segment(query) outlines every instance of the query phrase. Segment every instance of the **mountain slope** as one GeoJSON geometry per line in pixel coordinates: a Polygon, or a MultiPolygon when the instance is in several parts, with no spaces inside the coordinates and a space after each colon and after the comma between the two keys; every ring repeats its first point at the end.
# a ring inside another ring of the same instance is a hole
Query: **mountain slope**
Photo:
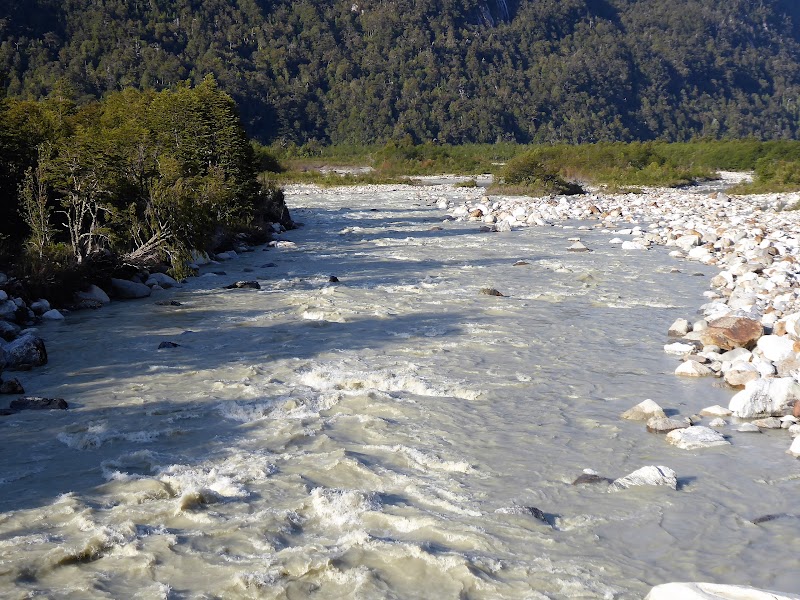
{"type": "Polygon", "coordinates": [[[687,139],[695,136],[779,138],[796,137],[800,128],[800,10],[794,0],[542,0],[296,0],[4,0],[0,28],[0,60],[8,94],[35,97],[47,94],[62,76],[72,83],[80,98],[127,86],[163,88],[213,72],[238,102],[250,132],[265,142],[277,140],[367,143],[408,136],[417,141],[588,141],[618,139],[687,139]]]}

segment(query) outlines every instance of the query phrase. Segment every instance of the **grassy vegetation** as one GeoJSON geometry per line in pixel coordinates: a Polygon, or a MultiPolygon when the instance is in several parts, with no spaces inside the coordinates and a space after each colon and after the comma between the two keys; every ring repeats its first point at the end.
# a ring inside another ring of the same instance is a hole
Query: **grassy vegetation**
{"type": "Polygon", "coordinates": [[[800,142],[743,140],[727,141],[697,141],[682,143],[650,142],[526,146],[508,143],[454,146],[435,144],[414,145],[408,140],[380,146],[321,146],[317,144],[255,147],[262,164],[272,164],[270,177],[279,183],[298,182],[316,183],[324,186],[405,182],[415,175],[453,174],[470,176],[482,173],[493,173],[497,184],[489,191],[506,194],[575,194],[581,184],[603,185],[614,191],[637,190],[645,186],[674,187],[714,178],[717,170],[754,171],[754,182],[734,188],[734,193],[760,193],[800,190],[800,142]],[[347,175],[319,173],[321,167],[369,166],[373,169],[370,173],[347,175]]]}

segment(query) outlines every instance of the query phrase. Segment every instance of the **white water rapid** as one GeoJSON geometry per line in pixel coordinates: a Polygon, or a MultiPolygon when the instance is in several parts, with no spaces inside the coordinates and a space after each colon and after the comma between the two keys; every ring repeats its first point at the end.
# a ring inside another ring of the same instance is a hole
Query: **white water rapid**
{"type": "Polygon", "coordinates": [[[800,517],[751,523],[765,514],[798,514],[798,462],[786,454],[785,435],[728,432],[732,445],[686,452],[618,415],[647,397],[686,417],[713,403],[726,405],[732,393],[710,378],[689,381],[672,375],[678,361],[661,351],[672,320],[694,315],[714,268],[670,259],[663,248],[630,253],[608,243],[613,233],[537,227],[506,233],[479,233],[475,223],[445,223],[435,200],[474,192],[442,186],[400,187],[325,190],[297,187],[287,197],[294,217],[306,226],[280,237],[298,245],[243,254],[233,261],[202,268],[205,274],[160,297],[183,305],[159,306],[152,299],[118,303],[40,327],[50,355],[49,365],[19,375],[29,394],[65,398],[72,407],[67,411],[24,412],[0,419],[0,596],[11,598],[283,598],[432,599],[642,598],[654,584],[672,581],[711,581],[798,592],[800,517]],[[571,485],[586,467],[614,479],[646,465],[666,465],[678,473],[678,490],[648,486],[610,493],[606,485],[571,485]],[[223,290],[237,280],[259,280],[262,289],[223,290]],[[567,252],[575,234],[594,252],[567,252]],[[481,294],[481,288],[497,288],[505,297],[481,294]],[[174,341],[179,347],[157,349],[161,341],[174,341]]]}

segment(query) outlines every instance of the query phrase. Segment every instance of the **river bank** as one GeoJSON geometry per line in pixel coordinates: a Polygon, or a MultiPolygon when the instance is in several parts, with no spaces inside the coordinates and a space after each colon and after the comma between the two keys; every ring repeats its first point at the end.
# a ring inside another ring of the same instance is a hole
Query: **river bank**
{"type": "Polygon", "coordinates": [[[800,588],[790,548],[796,537],[796,459],[786,455],[786,432],[770,430],[759,436],[726,429],[730,444],[691,452],[675,447],[619,414],[648,397],[687,417],[711,405],[729,403],[732,392],[713,378],[687,380],[674,375],[676,360],[662,351],[670,324],[698,308],[718,267],[697,261],[688,269],[662,251],[623,250],[610,239],[640,236],[587,219],[497,233],[479,230],[485,222],[447,219],[448,208],[480,202],[482,190],[401,186],[323,190],[299,185],[286,190],[294,216],[307,227],[280,235],[281,244],[265,252],[260,247],[224,264],[201,267],[201,276],[164,295],[181,304],[119,303],[42,327],[52,361],[26,375],[26,384],[43,395],[66,396],[70,411],[11,415],[2,422],[3,495],[0,529],[3,586],[22,595],[41,589],[59,598],[71,594],[125,596],[134,584],[144,597],[207,595],[246,598],[303,596],[431,598],[641,598],[656,584],[680,580],[712,581],[794,591],[800,588]],[[640,486],[609,493],[608,479],[619,479],[648,465],[663,465],[675,473],[674,486],[640,486]],[[588,468],[598,474],[596,483],[572,485],[588,468]],[[260,288],[226,289],[243,280],[256,280],[260,288]],[[574,236],[593,252],[569,251],[574,236]]]}

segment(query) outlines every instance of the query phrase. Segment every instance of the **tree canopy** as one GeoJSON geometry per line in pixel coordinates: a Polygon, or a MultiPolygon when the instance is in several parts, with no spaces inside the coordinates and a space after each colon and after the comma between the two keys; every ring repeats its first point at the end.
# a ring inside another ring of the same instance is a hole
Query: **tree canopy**
{"type": "Polygon", "coordinates": [[[197,84],[211,72],[239,105],[247,131],[263,142],[381,143],[410,136],[415,142],[578,142],[657,139],[679,141],[697,137],[778,139],[797,137],[800,126],[800,7],[795,0],[534,0],[321,0],[5,0],[7,16],[0,18],[0,62],[8,95],[33,100],[52,95],[64,82],[74,88],[77,103],[128,87],[162,90],[190,80],[197,84]]]}

